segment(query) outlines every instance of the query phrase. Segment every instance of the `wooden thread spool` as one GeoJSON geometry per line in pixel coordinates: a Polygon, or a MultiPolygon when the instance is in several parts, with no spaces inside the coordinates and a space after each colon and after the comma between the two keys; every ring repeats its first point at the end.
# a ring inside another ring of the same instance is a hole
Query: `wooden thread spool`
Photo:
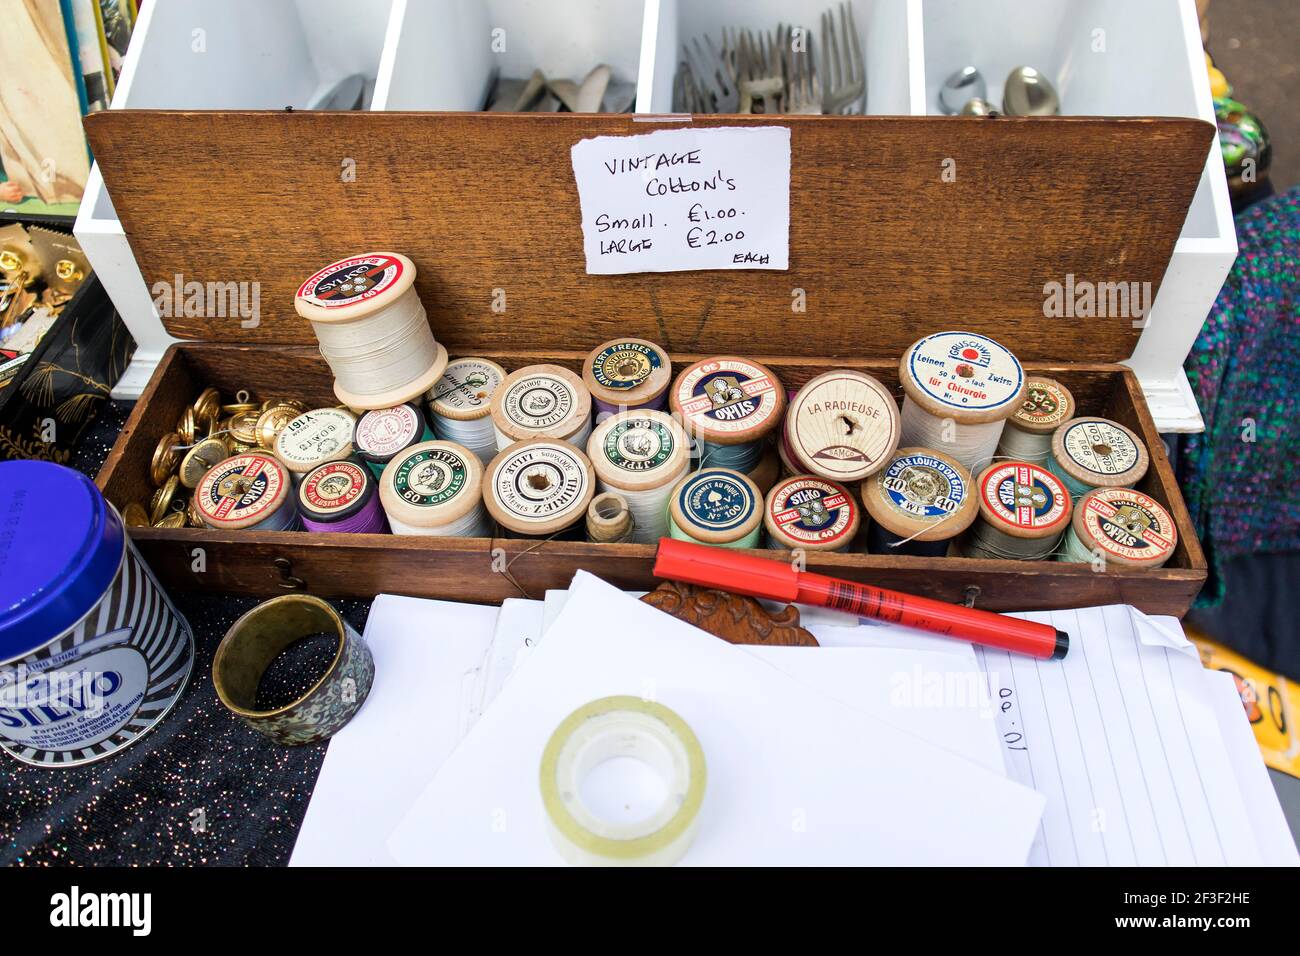
{"type": "Polygon", "coordinates": [[[274,453],[292,475],[295,484],[308,472],[322,464],[347,458],[353,454],[356,419],[351,412],[336,408],[323,408],[303,413],[290,421],[276,437],[274,453]]]}
{"type": "Polygon", "coordinates": [[[568,442],[581,450],[585,448],[591,427],[591,396],[579,376],[558,365],[542,364],[522,368],[510,374],[492,396],[491,411],[498,451],[502,451],[516,442],[541,438],[568,442]]]}
{"type": "Polygon", "coordinates": [[[591,462],[584,453],[572,445],[559,439],[531,439],[513,444],[496,456],[487,466],[484,487],[484,498],[489,512],[507,534],[513,537],[547,538],[566,532],[583,519],[596,489],[591,462]]]}
{"type": "Polygon", "coordinates": [[[606,418],[621,411],[644,409],[662,410],[665,406],[667,389],[671,376],[671,364],[667,353],[657,345],[642,339],[626,338],[604,342],[588,355],[582,369],[582,378],[591,395],[595,408],[597,425],[606,418]]]}
{"type": "Polygon", "coordinates": [[[635,525],[634,540],[640,543],[653,543],[668,533],[667,518],[668,501],[674,487],[690,467],[689,444],[684,430],[674,418],[662,411],[640,410],[620,413],[610,417],[597,426],[588,442],[587,451],[602,491],[616,491],[626,502],[635,525]]]}
{"type": "Polygon", "coordinates": [[[491,414],[491,398],[508,375],[496,362],[484,358],[466,357],[450,362],[443,375],[426,396],[434,433],[437,438],[458,443],[472,451],[486,465],[497,453],[496,435],[491,414]]]}
{"type": "Polygon", "coordinates": [[[398,253],[379,252],[350,257],[328,265],[303,283],[295,299],[296,312],[311,323],[322,353],[335,377],[334,391],[341,402],[351,408],[364,410],[394,407],[417,398],[429,390],[442,375],[447,363],[447,351],[434,337],[423,306],[414,287],[416,268],[410,259],[398,253]]]}
{"type": "Polygon", "coordinates": [[[1053,433],[1047,467],[1064,482],[1074,496],[1080,497],[1094,487],[1132,487],[1145,475],[1149,465],[1149,454],[1140,438],[1130,430],[1117,422],[1098,417],[1081,417],[1065,422],[1053,433]]]}
{"type": "Polygon", "coordinates": [[[949,330],[922,338],[907,349],[900,362],[899,375],[905,395],[902,409],[900,444],[909,447],[923,447],[945,453],[975,474],[987,466],[995,454],[1006,419],[1024,402],[1025,374],[1018,360],[1008,349],[992,339],[973,333],[949,330]]]}
{"type": "Polygon", "coordinates": [[[971,475],[962,464],[950,456],[924,448],[904,448],[898,450],[883,468],[861,485],[864,506],[873,521],[867,541],[870,553],[934,557],[947,555],[952,540],[968,529],[978,516],[978,505],[971,475]]]}
{"type": "Polygon", "coordinates": [[[816,476],[806,475],[786,479],[775,484],[765,497],[764,520],[769,547],[795,550],[841,552],[848,550],[860,527],[860,510],[851,493],[841,484],[816,476]]]}
{"type": "Polygon", "coordinates": [[[854,370],[832,370],[816,376],[801,389],[790,403],[783,430],[784,446],[792,466],[804,474],[811,474],[842,483],[858,483],[877,471],[897,447],[900,431],[899,411],[894,399],[879,381],[866,373],[854,370]]]}
{"type": "Polygon", "coordinates": [[[786,406],[786,394],[775,374],[760,364],[735,356],[718,356],[697,362],[684,369],[675,381],[670,394],[671,409],[681,421],[691,439],[699,443],[701,468],[720,467],[748,473],[760,465],[765,447],[763,440],[780,422],[786,406]]]}
{"type": "Polygon", "coordinates": [[[231,457],[213,467],[203,478],[196,489],[194,507],[206,526],[216,530],[252,530],[265,531],[298,530],[299,521],[289,473],[281,462],[268,453],[247,453],[231,457]]]}
{"type": "Polygon", "coordinates": [[[1042,376],[1029,376],[1024,400],[1006,422],[997,451],[998,458],[1041,464],[1046,462],[1051,452],[1052,435],[1060,425],[1074,417],[1075,401],[1070,391],[1058,381],[1042,376]]]}
{"type": "Polygon", "coordinates": [[[429,441],[434,437],[419,407],[413,403],[407,403],[393,408],[367,411],[357,421],[354,436],[354,445],[357,453],[365,462],[376,477],[382,475],[385,467],[395,456],[405,449],[422,442],[429,441]]]}
{"type": "Polygon", "coordinates": [[[762,496],[766,496],[781,476],[781,461],[774,442],[766,442],[759,464],[747,474],[755,484],[762,496]]]}
{"type": "Polygon", "coordinates": [[[1150,496],[1130,488],[1097,488],[1087,493],[1077,502],[1059,561],[1090,563],[1096,561],[1128,568],[1155,568],[1164,565],[1172,556],[1178,541],[1177,529],[1170,513],[1150,496]]]}
{"type": "Polygon", "coordinates": [[[491,537],[490,523],[483,507],[483,467],[479,458],[463,446],[447,441],[435,440],[420,443],[401,452],[387,464],[380,479],[380,500],[394,534],[448,537],[491,537]]]}
{"type": "Polygon", "coordinates": [[[305,475],[297,489],[297,504],[305,530],[312,532],[351,533],[387,533],[390,529],[379,500],[377,481],[369,469],[352,461],[345,460],[322,464],[305,475]]]}
{"type": "Polygon", "coordinates": [[[762,526],[762,498],[753,482],[745,475],[730,469],[706,468],[682,478],[673,490],[669,506],[669,533],[672,538],[733,548],[754,548],[759,546],[762,526]]]}
{"type": "Polygon", "coordinates": [[[1001,462],[989,466],[977,479],[979,518],[972,527],[965,548],[967,557],[1018,560],[1044,560],[1053,554],[1069,521],[1072,497],[1061,481],[1041,466],[1018,462],[1001,462]]]}
{"type": "Polygon", "coordinates": [[[590,541],[597,543],[624,543],[632,541],[636,529],[635,521],[625,498],[618,493],[607,491],[594,496],[588,508],[586,520],[587,536],[590,541]]]}

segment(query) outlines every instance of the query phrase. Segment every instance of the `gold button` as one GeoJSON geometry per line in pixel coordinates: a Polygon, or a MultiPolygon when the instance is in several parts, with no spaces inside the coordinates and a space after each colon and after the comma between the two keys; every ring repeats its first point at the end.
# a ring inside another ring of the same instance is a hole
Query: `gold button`
{"type": "Polygon", "coordinates": [[[173,431],[162,436],[155,448],[151,461],[150,476],[155,486],[162,486],[175,471],[180,458],[179,447],[182,443],[181,436],[173,431]]]}
{"type": "Polygon", "coordinates": [[[175,497],[179,486],[179,478],[172,474],[160,488],[156,490],[151,498],[149,514],[150,522],[155,526],[169,512],[172,501],[175,497]]]}
{"type": "Polygon", "coordinates": [[[188,451],[181,463],[179,473],[181,484],[190,489],[195,488],[210,469],[228,457],[228,452],[224,442],[216,438],[206,438],[188,451]]]}

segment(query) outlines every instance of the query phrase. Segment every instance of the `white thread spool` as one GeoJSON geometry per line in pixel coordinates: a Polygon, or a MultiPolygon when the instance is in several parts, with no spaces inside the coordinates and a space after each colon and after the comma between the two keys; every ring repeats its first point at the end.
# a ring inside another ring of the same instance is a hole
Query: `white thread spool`
{"type": "Polygon", "coordinates": [[[1075,401],[1070,391],[1058,381],[1044,376],[1032,375],[1028,377],[1025,399],[1006,422],[996,454],[999,458],[1041,464],[1045,463],[1051,451],[1052,434],[1059,425],[1074,417],[1075,401]]]}
{"type": "Polygon", "coordinates": [[[906,350],[900,362],[899,377],[905,394],[899,445],[934,449],[953,457],[974,474],[979,472],[993,459],[1006,420],[1025,399],[1025,374],[1018,360],[1008,349],[986,336],[960,331],[945,331],[922,338],[906,350]]]}
{"type": "Polygon", "coordinates": [[[380,500],[394,534],[446,537],[492,537],[490,523],[483,507],[482,494],[483,467],[477,456],[463,446],[447,441],[435,440],[423,442],[402,451],[387,464],[380,479],[380,500]]]}
{"type": "Polygon", "coordinates": [[[840,369],[821,373],[804,385],[790,402],[783,429],[784,449],[797,471],[844,483],[860,482],[883,466],[897,446],[900,433],[899,408],[886,388],[874,377],[856,370],[840,369]]]}
{"type": "Polygon", "coordinates": [[[502,451],[516,442],[539,438],[554,439],[568,442],[581,450],[585,449],[591,430],[591,396],[581,379],[568,369],[555,365],[543,364],[524,367],[510,374],[492,396],[491,413],[498,450],[502,451]]]}
{"type": "Polygon", "coordinates": [[[423,306],[414,287],[416,268],[409,258],[397,253],[376,252],[340,260],[319,271],[300,286],[295,301],[296,312],[311,323],[322,353],[335,376],[334,390],[341,402],[351,408],[365,410],[394,407],[422,396],[442,375],[447,363],[447,351],[434,337],[423,306]]]}
{"type": "Polygon", "coordinates": [[[498,453],[496,434],[491,416],[491,398],[507,376],[501,365],[484,358],[466,357],[449,362],[443,375],[426,396],[434,432],[437,438],[461,444],[478,456],[484,465],[498,453]]]}
{"type": "Polygon", "coordinates": [[[1093,416],[1075,418],[1059,426],[1051,437],[1051,451],[1046,466],[1064,482],[1074,496],[1081,497],[1094,487],[1131,487],[1141,480],[1149,466],[1149,453],[1140,438],[1132,431],[1119,423],[1108,419],[1093,416]]]}
{"type": "Polygon", "coordinates": [[[764,524],[768,538],[768,547],[778,549],[842,552],[848,550],[859,530],[861,518],[859,506],[848,489],[838,483],[813,475],[805,475],[786,479],[775,484],[767,494],[764,509],[764,524]]]}
{"type": "Polygon", "coordinates": [[[1077,504],[1059,561],[1089,563],[1099,559],[1107,565],[1134,568],[1153,568],[1163,566],[1174,553],[1178,539],[1176,526],[1169,512],[1158,502],[1141,492],[1128,488],[1098,488],[1088,492],[1077,504]]]}
{"type": "Polygon", "coordinates": [[[1053,554],[1069,521],[1071,510],[1071,496],[1058,478],[1040,466],[1021,462],[1000,462],[989,466],[977,479],[979,518],[972,527],[964,549],[967,557],[1012,560],[1046,560],[1053,554]]]}
{"type": "Polygon", "coordinates": [[[690,468],[689,443],[683,427],[671,416],[661,411],[639,410],[612,415],[599,425],[589,439],[587,450],[602,491],[612,491],[625,498],[634,522],[633,540],[639,543],[654,543],[668,533],[667,504],[675,485],[690,468]]]}
{"type": "Polygon", "coordinates": [[[595,483],[591,462],[582,451],[559,439],[531,439],[513,444],[496,456],[487,466],[484,484],[484,498],[488,511],[505,532],[515,537],[547,538],[569,530],[576,523],[582,522],[595,492],[595,483]]]}

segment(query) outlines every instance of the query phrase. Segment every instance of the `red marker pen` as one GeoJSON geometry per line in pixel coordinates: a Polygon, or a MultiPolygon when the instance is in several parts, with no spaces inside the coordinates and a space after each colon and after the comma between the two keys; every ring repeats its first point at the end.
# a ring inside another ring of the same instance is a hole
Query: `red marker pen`
{"type": "Polygon", "coordinates": [[[1069,650],[1069,635],[1051,626],[814,573],[797,571],[786,562],[751,555],[744,552],[661,537],[653,572],[655,576],[766,599],[825,607],[1044,659],[1062,659],[1069,650]]]}

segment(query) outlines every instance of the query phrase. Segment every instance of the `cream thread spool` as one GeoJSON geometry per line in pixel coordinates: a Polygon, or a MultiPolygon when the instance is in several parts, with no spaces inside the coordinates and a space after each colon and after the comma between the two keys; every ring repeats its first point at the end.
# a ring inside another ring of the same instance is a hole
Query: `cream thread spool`
{"type": "Polygon", "coordinates": [[[773,486],[765,498],[764,521],[769,547],[794,550],[843,552],[849,549],[859,529],[861,520],[859,506],[848,489],[838,483],[817,476],[807,475],[785,479],[773,486]]]}
{"type": "Polygon", "coordinates": [[[306,473],[322,464],[347,458],[353,454],[356,419],[351,412],[336,408],[322,408],[303,413],[290,421],[276,437],[274,453],[289,471],[296,485],[306,473]]]}
{"type": "Polygon", "coordinates": [[[969,528],[979,514],[972,476],[962,464],[950,456],[924,448],[902,448],[895,453],[885,466],[861,485],[863,503],[872,521],[867,543],[870,553],[933,557],[946,556],[953,540],[969,528]]]}
{"type": "Polygon", "coordinates": [[[588,508],[586,519],[587,536],[589,541],[596,543],[630,543],[636,526],[627,501],[622,495],[615,492],[605,491],[594,496],[588,508]]]}
{"type": "Polygon", "coordinates": [[[394,534],[446,537],[492,537],[492,529],[483,505],[483,467],[477,456],[463,446],[447,441],[435,440],[421,443],[401,452],[387,464],[380,479],[380,501],[394,534]]]}
{"type": "Polygon", "coordinates": [[[582,522],[595,491],[595,481],[590,461],[584,453],[572,445],[559,439],[531,439],[513,444],[496,456],[487,466],[484,487],[484,496],[488,511],[505,532],[513,537],[547,538],[566,532],[582,522]]]}
{"type": "Polygon", "coordinates": [[[491,411],[491,398],[508,375],[496,362],[484,358],[466,357],[450,362],[443,375],[426,396],[434,434],[437,438],[458,443],[474,452],[485,466],[498,452],[491,411]]]}
{"type": "Polygon", "coordinates": [[[674,487],[690,468],[689,444],[683,427],[667,413],[651,410],[638,410],[613,415],[597,426],[588,442],[587,451],[602,491],[614,491],[626,500],[634,522],[633,540],[642,543],[653,543],[668,533],[667,505],[674,487]]]}
{"type": "Polygon", "coordinates": [[[882,467],[897,446],[900,433],[899,411],[894,399],[879,381],[866,373],[854,370],[832,370],[812,378],[791,400],[784,424],[785,449],[792,466],[804,473],[843,483],[859,483],[882,467]]]}
{"type": "Polygon", "coordinates": [[[1061,481],[1041,466],[1018,462],[1004,462],[991,465],[977,478],[979,518],[972,527],[964,549],[967,557],[1015,560],[1046,560],[1053,554],[1069,521],[1071,510],[1071,496],[1061,481]]]}
{"type": "Polygon", "coordinates": [[[1094,487],[1131,487],[1141,480],[1149,466],[1149,454],[1141,440],[1130,430],[1117,422],[1098,417],[1081,417],[1065,422],[1053,433],[1047,467],[1064,482],[1074,496],[1081,496],[1094,487]]]}
{"type": "Polygon", "coordinates": [[[295,299],[296,312],[311,323],[321,350],[335,377],[334,391],[341,402],[351,408],[365,410],[393,407],[420,397],[441,377],[448,361],[445,348],[435,340],[424,308],[415,289],[416,268],[410,259],[398,253],[375,252],[343,259],[326,266],[302,284],[295,299]]]}
{"type": "Polygon", "coordinates": [[[498,452],[517,442],[540,438],[566,441],[580,449],[585,449],[591,428],[591,395],[579,377],[568,369],[555,365],[544,364],[525,367],[511,373],[492,396],[491,411],[498,452]]]}
{"type": "Polygon", "coordinates": [[[635,338],[623,338],[605,342],[589,354],[582,368],[582,378],[592,397],[598,424],[611,415],[623,411],[643,409],[662,410],[666,403],[666,393],[671,377],[671,364],[667,353],[652,342],[635,338]]]}
{"type": "Polygon", "coordinates": [[[393,408],[367,411],[357,421],[354,436],[354,446],[358,455],[367,465],[376,477],[380,476],[388,462],[403,450],[421,442],[430,441],[434,437],[420,408],[415,403],[407,403],[393,408]]]}
{"type": "Polygon", "coordinates": [[[1177,546],[1178,534],[1172,516],[1160,503],[1144,493],[1128,488],[1098,488],[1089,492],[1076,504],[1070,528],[1066,535],[1061,561],[1089,563],[1100,561],[1105,566],[1113,565],[1128,568],[1157,568],[1167,563],[1177,546]]]}
{"type": "Polygon", "coordinates": [[[267,531],[298,530],[299,522],[289,473],[282,463],[268,453],[248,453],[231,457],[213,467],[202,479],[195,491],[195,507],[206,526],[215,530],[248,530],[267,531]]]}
{"type": "Polygon", "coordinates": [[[1005,347],[986,336],[960,331],[945,331],[922,338],[907,349],[900,362],[899,375],[905,395],[902,407],[900,445],[927,448],[949,454],[974,474],[980,472],[993,458],[1007,418],[1023,403],[1025,391],[1025,374],[1017,358],[1005,347]]]}
{"type": "Polygon", "coordinates": [[[1050,455],[1052,435],[1061,424],[1074,417],[1075,401],[1070,391],[1057,380],[1032,374],[1028,377],[1025,399],[1006,422],[997,451],[998,458],[1041,464],[1045,463],[1050,455]]]}
{"type": "Polygon", "coordinates": [[[674,488],[669,505],[669,534],[672,538],[733,548],[758,548],[760,543],[763,514],[763,499],[755,485],[747,476],[733,470],[720,468],[706,468],[684,477],[674,488]]]}
{"type": "Polygon", "coordinates": [[[700,467],[724,467],[747,473],[760,466],[765,447],[763,439],[779,425],[786,406],[785,392],[775,374],[759,363],[733,356],[717,356],[697,362],[684,369],[673,384],[670,395],[672,411],[680,418],[690,438],[700,443],[700,467]]]}

